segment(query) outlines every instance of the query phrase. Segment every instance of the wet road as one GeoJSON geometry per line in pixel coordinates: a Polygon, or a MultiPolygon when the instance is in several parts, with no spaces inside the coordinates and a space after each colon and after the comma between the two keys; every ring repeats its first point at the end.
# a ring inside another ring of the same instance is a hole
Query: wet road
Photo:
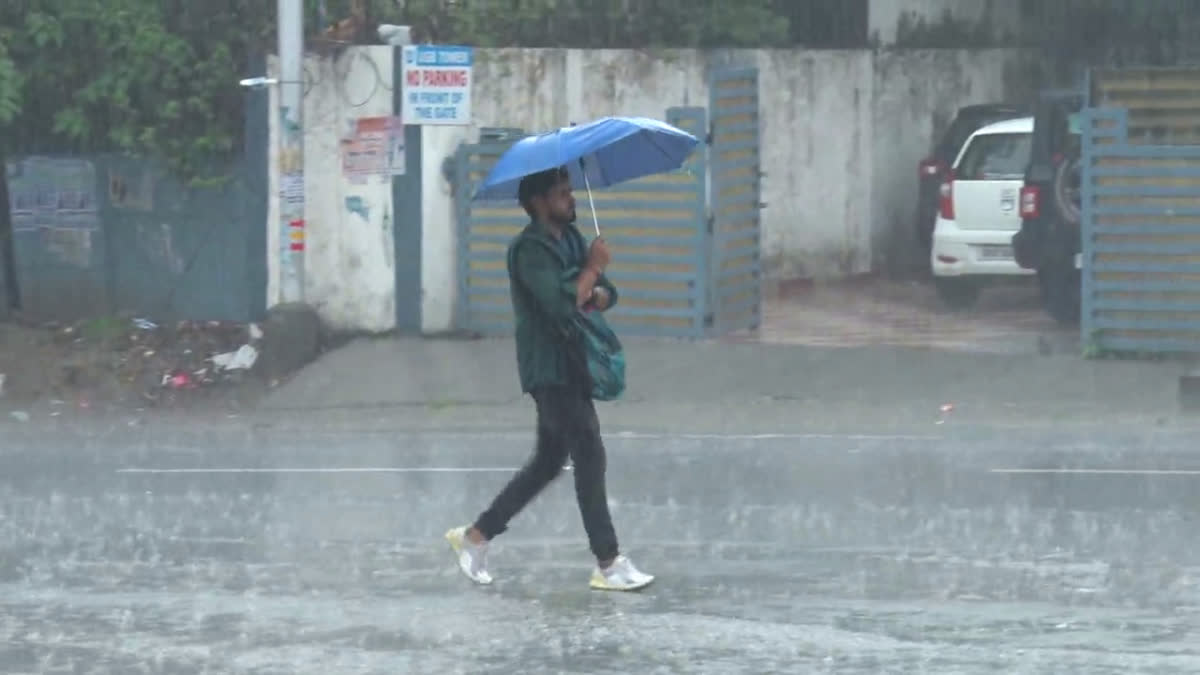
{"type": "Polygon", "coordinates": [[[529,508],[493,547],[494,588],[476,589],[458,574],[440,535],[474,516],[529,450],[526,434],[476,434],[234,433],[174,442],[151,441],[132,430],[91,440],[32,434],[8,437],[0,454],[0,673],[1195,673],[1200,668],[1200,452],[1187,436],[1149,433],[1032,433],[1006,439],[963,431],[938,437],[770,436],[608,436],[613,514],[626,552],[660,581],[643,595],[600,595],[587,590],[589,560],[568,474],[529,508]]]}

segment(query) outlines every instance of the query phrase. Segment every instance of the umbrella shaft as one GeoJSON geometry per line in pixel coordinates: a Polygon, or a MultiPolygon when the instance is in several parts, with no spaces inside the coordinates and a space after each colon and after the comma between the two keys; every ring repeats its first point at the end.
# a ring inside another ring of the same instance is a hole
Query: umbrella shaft
{"type": "Polygon", "coordinates": [[[588,195],[589,204],[593,218],[593,223],[597,238],[600,236],[600,230],[598,224],[594,202],[590,185],[590,181],[587,175],[586,168],[581,160],[580,164],[583,174],[585,185],[588,195]]]}

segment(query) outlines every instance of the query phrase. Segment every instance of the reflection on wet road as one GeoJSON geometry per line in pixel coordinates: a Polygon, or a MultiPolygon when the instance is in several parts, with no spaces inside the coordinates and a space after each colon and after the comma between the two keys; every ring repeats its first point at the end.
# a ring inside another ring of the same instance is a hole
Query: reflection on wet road
{"type": "Polygon", "coordinates": [[[493,547],[494,588],[471,588],[453,567],[440,533],[473,517],[528,451],[525,438],[462,435],[382,436],[331,433],[299,439],[272,437],[216,439],[204,447],[155,447],[131,436],[77,444],[31,440],[0,455],[0,671],[9,673],[1192,673],[1200,666],[1199,476],[1186,438],[1137,439],[784,437],[611,438],[610,491],[622,546],[660,582],[642,595],[604,595],[587,591],[588,555],[567,472],[493,547]],[[1061,469],[1155,469],[1158,473],[1063,473],[1061,469]]]}

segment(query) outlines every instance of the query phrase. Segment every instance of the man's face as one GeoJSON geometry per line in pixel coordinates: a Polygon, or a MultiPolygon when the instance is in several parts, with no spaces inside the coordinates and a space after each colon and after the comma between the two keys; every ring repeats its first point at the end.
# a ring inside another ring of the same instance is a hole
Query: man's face
{"type": "Polygon", "coordinates": [[[548,223],[561,226],[574,223],[576,219],[576,205],[569,179],[563,178],[542,197],[545,211],[545,217],[548,223]]]}

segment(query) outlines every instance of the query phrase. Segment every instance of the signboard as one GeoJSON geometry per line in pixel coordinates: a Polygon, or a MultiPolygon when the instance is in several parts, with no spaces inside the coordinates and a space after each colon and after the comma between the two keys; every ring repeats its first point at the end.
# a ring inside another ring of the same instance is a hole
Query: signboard
{"type": "Polygon", "coordinates": [[[465,126],[471,124],[471,93],[473,57],[473,48],[457,46],[416,45],[403,47],[403,79],[404,87],[402,116],[406,124],[419,125],[452,125],[465,126]]]}

